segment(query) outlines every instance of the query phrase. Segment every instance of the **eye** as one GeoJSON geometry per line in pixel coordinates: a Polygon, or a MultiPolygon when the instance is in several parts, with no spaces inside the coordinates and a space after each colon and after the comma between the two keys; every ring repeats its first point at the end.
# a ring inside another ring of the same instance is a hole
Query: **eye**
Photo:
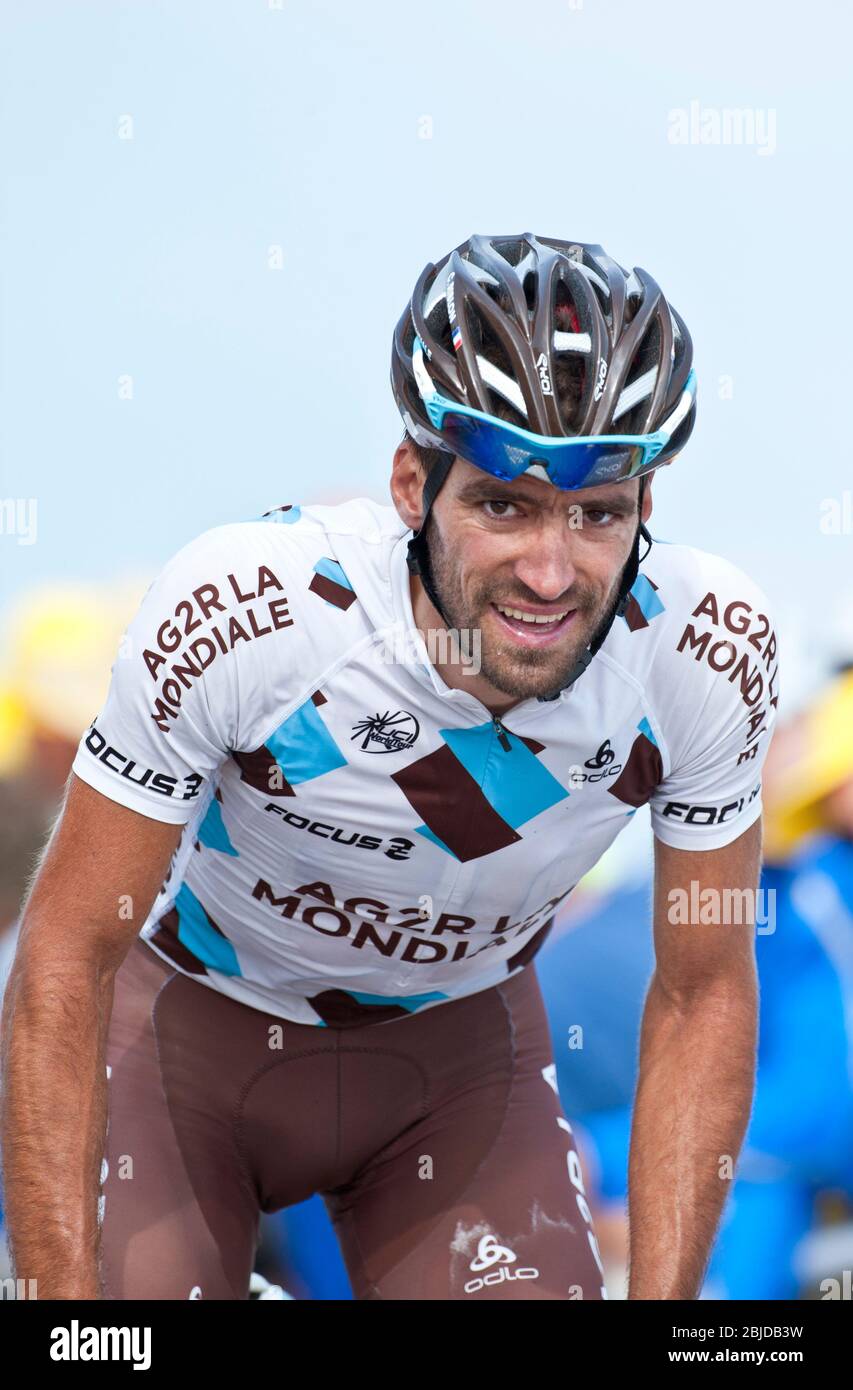
{"type": "Polygon", "coordinates": [[[486,511],[486,515],[494,518],[503,517],[512,514],[505,509],[513,509],[515,504],[505,499],[497,498],[491,498],[485,500],[482,505],[486,511]],[[490,510],[492,508],[499,509],[495,511],[490,510]]]}
{"type": "Polygon", "coordinates": [[[602,509],[591,509],[584,510],[584,522],[588,521],[595,527],[602,527],[608,524],[616,514],[602,509]]]}

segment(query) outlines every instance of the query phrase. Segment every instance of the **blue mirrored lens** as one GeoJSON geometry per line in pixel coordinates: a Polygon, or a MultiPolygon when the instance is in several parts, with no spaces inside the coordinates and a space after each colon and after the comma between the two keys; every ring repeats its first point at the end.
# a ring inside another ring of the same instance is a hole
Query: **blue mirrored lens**
{"type": "Polygon", "coordinates": [[[447,411],[441,426],[443,436],[448,446],[461,457],[501,479],[513,480],[534,463],[545,468],[552,483],[563,489],[578,489],[626,479],[635,475],[646,460],[648,452],[643,445],[594,442],[585,444],[579,439],[549,441],[546,446],[529,443],[510,433],[500,423],[447,411]]]}

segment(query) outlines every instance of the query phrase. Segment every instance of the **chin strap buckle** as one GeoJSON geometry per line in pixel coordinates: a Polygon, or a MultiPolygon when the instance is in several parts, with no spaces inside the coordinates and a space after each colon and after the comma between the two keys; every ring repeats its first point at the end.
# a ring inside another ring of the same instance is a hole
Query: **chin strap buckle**
{"type": "Polygon", "coordinates": [[[417,536],[413,536],[408,542],[406,558],[407,566],[411,575],[419,575],[421,571],[420,562],[416,552],[416,546],[417,536]]]}

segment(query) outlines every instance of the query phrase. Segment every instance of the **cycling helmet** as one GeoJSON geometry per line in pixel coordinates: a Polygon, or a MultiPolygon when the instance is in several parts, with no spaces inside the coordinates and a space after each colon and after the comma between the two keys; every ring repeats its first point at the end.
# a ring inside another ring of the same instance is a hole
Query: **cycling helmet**
{"type": "MultiPolygon", "coordinates": [[[[425,532],[431,506],[457,454],[482,467],[482,448],[468,447],[457,417],[441,412],[457,403],[476,427],[488,415],[493,433],[505,432],[507,457],[519,443],[535,451],[535,440],[591,438],[615,456],[616,439],[656,439],[654,446],[631,455],[618,477],[639,476],[641,501],[646,473],[672,460],[688,440],[695,420],[695,384],[690,333],[653,278],[639,267],[627,272],[596,245],[525,235],[471,237],[439,262],[425,266],[395,330],[391,366],[392,389],[410,438],[437,453],[424,485],[422,522],[409,544],[408,562],[443,620],[447,622],[433,584],[425,532]]],[[[640,522],[631,556],[621,577],[618,599],[566,683],[572,685],[603,641],[618,613],[623,611],[639,565],[639,540],[652,540],[640,522]]],[[[604,464],[605,470],[558,484],[578,488],[617,476],[618,463],[604,464]]],[[[555,481],[545,459],[535,459],[523,470],[548,481],[555,481]]]]}

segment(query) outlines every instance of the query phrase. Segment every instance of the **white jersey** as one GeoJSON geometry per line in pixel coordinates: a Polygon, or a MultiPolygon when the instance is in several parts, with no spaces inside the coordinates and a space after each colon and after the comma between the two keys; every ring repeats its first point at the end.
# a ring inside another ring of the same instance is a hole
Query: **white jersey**
{"type": "Polygon", "coordinates": [[[717,849],[741,835],[760,815],[760,772],[777,704],[776,644],[762,591],[729,562],[689,547],[656,542],[641,569],[626,610],[577,684],[552,702],[524,699],[498,721],[474,695],[444,683],[414,625],[406,559],[409,532],[391,507],[359,498],[342,504],[282,508],[262,519],[213,528],[179,551],[151,586],[121,645],[105,707],[81,740],[72,770],[104,795],[144,815],[186,827],[166,881],[141,932],[150,947],[211,988],[282,1018],[332,1027],[384,1021],[492,986],[525,966],[540,948],[556,911],[640,806],[649,802],[654,835],[679,849],[717,849]]]}

